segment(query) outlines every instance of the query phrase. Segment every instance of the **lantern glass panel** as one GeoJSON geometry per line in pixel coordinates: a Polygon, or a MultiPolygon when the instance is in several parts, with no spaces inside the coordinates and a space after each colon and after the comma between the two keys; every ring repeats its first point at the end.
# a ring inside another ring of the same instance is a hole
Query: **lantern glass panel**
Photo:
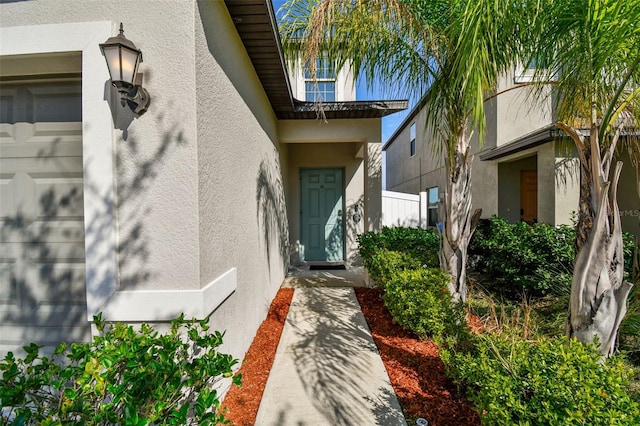
{"type": "Polygon", "coordinates": [[[121,80],[125,81],[128,83],[134,84],[134,80],[137,68],[139,56],[139,52],[127,48],[123,46],[121,49],[121,80]]]}

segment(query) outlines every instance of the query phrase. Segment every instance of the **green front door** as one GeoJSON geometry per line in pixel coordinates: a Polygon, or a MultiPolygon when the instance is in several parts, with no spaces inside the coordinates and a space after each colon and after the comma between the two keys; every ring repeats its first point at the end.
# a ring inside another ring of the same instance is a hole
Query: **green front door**
{"type": "Polygon", "coordinates": [[[344,230],[343,213],[344,209],[343,182],[343,169],[302,169],[300,173],[301,185],[301,243],[304,248],[304,261],[344,261],[344,230]]]}

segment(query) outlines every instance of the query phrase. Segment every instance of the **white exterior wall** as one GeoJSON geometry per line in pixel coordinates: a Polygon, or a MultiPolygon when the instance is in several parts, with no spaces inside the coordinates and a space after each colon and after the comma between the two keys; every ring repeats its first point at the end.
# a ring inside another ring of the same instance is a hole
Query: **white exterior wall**
{"type": "Polygon", "coordinates": [[[245,353],[285,274],[287,257],[284,253],[288,228],[285,214],[276,233],[267,234],[256,189],[262,172],[271,173],[266,182],[284,194],[276,129],[276,119],[222,1],[203,2],[166,0],[138,1],[35,0],[0,4],[3,31],[0,39],[1,55],[35,54],[53,51],[81,51],[83,55],[83,105],[88,314],[104,311],[106,319],[134,322],[168,320],[180,312],[201,317],[208,315],[226,300],[213,314],[212,328],[226,330],[225,347],[238,358],[245,353]],[[152,96],[149,110],[138,118],[122,107],[108,80],[107,66],[97,45],[116,33],[122,20],[126,36],[143,51],[142,84],[152,96]]]}

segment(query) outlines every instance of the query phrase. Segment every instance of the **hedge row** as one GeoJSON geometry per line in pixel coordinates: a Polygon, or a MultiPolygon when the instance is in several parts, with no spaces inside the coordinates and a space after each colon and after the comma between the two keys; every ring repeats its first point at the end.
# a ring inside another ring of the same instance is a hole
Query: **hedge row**
{"type": "MultiPolygon", "coordinates": [[[[483,424],[548,425],[582,424],[595,425],[640,425],[640,409],[628,391],[633,373],[618,355],[603,362],[595,347],[564,338],[525,340],[520,333],[507,331],[502,334],[471,335],[466,328],[463,306],[452,306],[447,285],[449,277],[431,263],[436,259],[439,246],[436,233],[419,229],[386,228],[379,234],[369,233],[359,236],[360,253],[371,276],[378,284],[385,304],[397,322],[422,337],[433,337],[440,345],[442,358],[452,379],[475,405],[483,424]]],[[[474,253],[476,264],[505,280],[540,293],[554,291],[557,284],[548,276],[553,273],[549,265],[569,269],[572,259],[572,231],[567,227],[554,228],[546,226],[510,225],[495,217],[474,238],[474,253]]]]}

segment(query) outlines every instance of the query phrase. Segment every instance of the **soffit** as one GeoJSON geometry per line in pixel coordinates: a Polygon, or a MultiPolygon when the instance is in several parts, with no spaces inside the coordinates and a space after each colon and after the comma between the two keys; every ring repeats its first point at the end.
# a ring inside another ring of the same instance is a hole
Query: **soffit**
{"type": "Polygon", "coordinates": [[[277,117],[281,119],[313,119],[318,118],[335,119],[378,118],[407,108],[407,101],[379,101],[333,102],[323,104],[323,113],[319,113],[317,106],[311,102],[305,102],[294,99],[292,92],[285,61],[277,28],[276,19],[271,0],[224,0],[234,24],[277,117]]]}

